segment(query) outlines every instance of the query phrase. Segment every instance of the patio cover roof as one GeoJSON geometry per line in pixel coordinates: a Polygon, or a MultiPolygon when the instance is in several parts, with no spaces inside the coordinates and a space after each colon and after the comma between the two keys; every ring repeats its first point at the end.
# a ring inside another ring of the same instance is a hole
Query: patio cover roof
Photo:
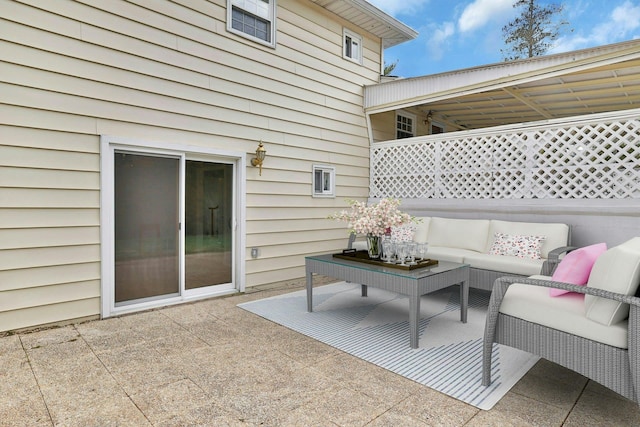
{"type": "Polygon", "coordinates": [[[383,42],[383,48],[387,48],[417,38],[418,32],[382,11],[364,0],[311,0],[311,1],[356,25],[367,30],[371,33],[381,38],[383,42]]]}
{"type": "Polygon", "coordinates": [[[432,75],[396,80],[365,87],[365,110],[368,115],[411,107],[418,107],[426,115],[430,110],[433,115],[433,120],[445,124],[448,131],[471,129],[629,109],[640,107],[640,39],[565,53],[494,64],[432,75]]]}

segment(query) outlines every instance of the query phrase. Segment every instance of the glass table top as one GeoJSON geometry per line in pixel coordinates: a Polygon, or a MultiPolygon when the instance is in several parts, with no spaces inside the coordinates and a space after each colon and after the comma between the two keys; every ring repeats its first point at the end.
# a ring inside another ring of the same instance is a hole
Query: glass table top
{"type": "Polygon", "coordinates": [[[435,265],[425,267],[417,268],[413,270],[407,270],[381,265],[371,264],[363,262],[334,257],[333,254],[324,254],[304,257],[306,259],[338,265],[348,266],[354,268],[379,272],[378,273],[410,278],[420,278],[453,270],[470,265],[447,261],[440,261],[435,265]]]}

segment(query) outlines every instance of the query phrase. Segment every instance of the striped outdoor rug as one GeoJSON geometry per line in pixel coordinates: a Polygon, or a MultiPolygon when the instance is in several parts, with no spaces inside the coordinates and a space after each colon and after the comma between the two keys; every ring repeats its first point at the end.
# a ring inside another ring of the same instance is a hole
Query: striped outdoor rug
{"type": "Polygon", "coordinates": [[[468,323],[463,325],[459,319],[459,288],[452,287],[421,297],[420,346],[417,350],[409,347],[408,300],[405,296],[370,287],[366,298],[360,297],[360,285],[342,282],[335,284],[314,288],[314,312],[308,313],[306,309],[306,294],[305,290],[241,304],[239,307],[313,338],[481,409],[490,409],[537,361],[539,357],[505,346],[497,346],[493,353],[493,383],[488,387],[481,386],[482,340],[489,293],[471,289],[469,298],[468,323]]]}

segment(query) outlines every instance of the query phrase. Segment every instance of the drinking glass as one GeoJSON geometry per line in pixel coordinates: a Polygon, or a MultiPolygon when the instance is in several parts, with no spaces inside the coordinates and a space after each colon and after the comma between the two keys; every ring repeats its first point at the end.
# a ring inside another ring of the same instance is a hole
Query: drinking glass
{"type": "Polygon", "coordinates": [[[402,242],[398,242],[396,246],[397,250],[397,257],[400,265],[408,265],[405,262],[407,255],[408,247],[406,243],[402,242]]]}
{"type": "Polygon", "coordinates": [[[388,252],[388,253],[386,261],[388,263],[395,263],[395,258],[397,249],[396,244],[396,242],[390,239],[389,238],[386,242],[386,246],[389,248],[385,251],[388,252]]]}
{"type": "Polygon", "coordinates": [[[409,261],[407,264],[410,265],[417,265],[416,259],[417,251],[417,247],[416,243],[410,242],[406,244],[407,246],[407,253],[409,261]]]}
{"type": "Polygon", "coordinates": [[[381,260],[385,262],[388,262],[389,258],[389,245],[390,241],[388,236],[382,236],[380,241],[382,252],[381,256],[381,260]]]}
{"type": "Polygon", "coordinates": [[[419,243],[418,246],[418,254],[420,259],[422,260],[426,259],[426,255],[428,250],[428,243],[424,242],[426,243],[419,243]]]}

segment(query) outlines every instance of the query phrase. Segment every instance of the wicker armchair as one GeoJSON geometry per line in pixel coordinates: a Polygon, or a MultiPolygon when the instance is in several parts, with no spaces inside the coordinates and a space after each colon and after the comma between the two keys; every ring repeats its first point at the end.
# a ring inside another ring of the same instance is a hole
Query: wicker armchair
{"type": "Polygon", "coordinates": [[[640,405],[640,394],[637,390],[640,385],[640,298],[607,291],[593,287],[581,286],[539,279],[515,277],[503,277],[495,281],[489,305],[485,329],[483,352],[483,385],[488,386],[491,382],[491,364],[493,343],[498,343],[533,353],[581,374],[595,381],[640,405]],[[617,347],[528,321],[499,312],[508,287],[515,283],[545,288],[553,287],[587,295],[592,295],[630,305],[627,330],[627,348],[617,347]]]}

